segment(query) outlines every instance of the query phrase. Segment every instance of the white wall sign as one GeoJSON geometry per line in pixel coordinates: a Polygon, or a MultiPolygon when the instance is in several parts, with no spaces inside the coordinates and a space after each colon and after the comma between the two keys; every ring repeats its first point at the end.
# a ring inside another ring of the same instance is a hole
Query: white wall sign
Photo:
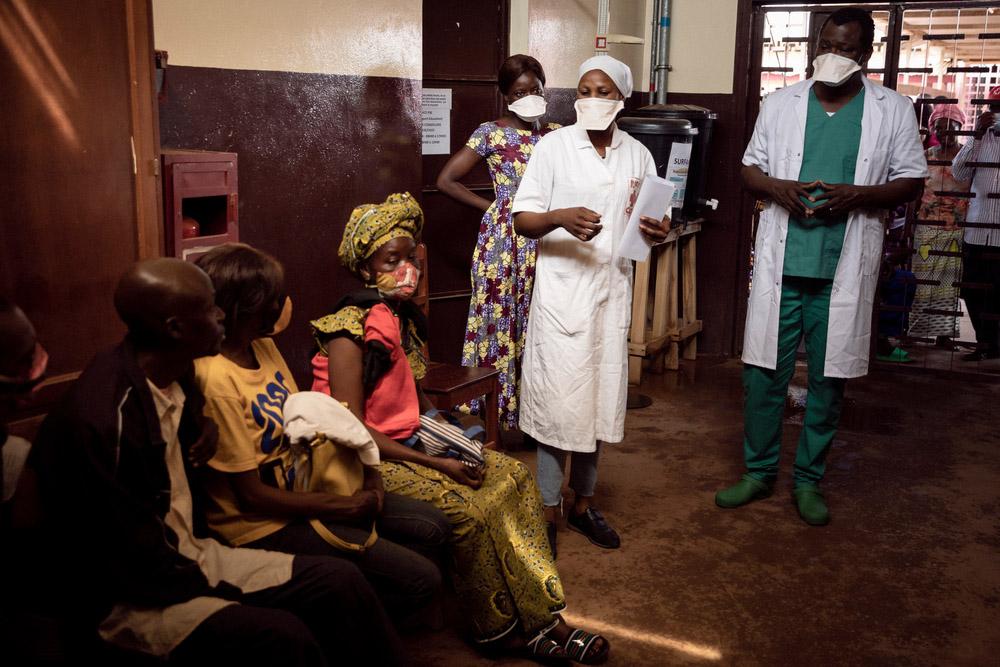
{"type": "Polygon", "coordinates": [[[452,89],[422,89],[422,155],[433,155],[450,154],[450,115],[452,104],[452,89]]]}

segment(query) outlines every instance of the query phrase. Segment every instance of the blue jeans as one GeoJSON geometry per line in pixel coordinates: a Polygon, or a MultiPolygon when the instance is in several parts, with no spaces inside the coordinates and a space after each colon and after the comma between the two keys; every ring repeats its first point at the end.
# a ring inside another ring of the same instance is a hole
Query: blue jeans
{"type": "MultiPolygon", "coordinates": [[[[545,508],[561,505],[561,491],[566,460],[568,452],[563,450],[545,445],[539,442],[537,446],[537,480],[545,508]]],[[[597,479],[597,467],[601,445],[597,442],[597,449],[593,452],[571,452],[570,488],[579,496],[593,497],[597,479]]]]}
{"type": "MultiPolygon", "coordinates": [[[[451,532],[447,517],[433,505],[393,493],[385,493],[382,513],[377,520],[378,541],[361,555],[339,550],[328,543],[304,520],[295,520],[276,532],[244,546],[302,555],[328,556],[353,562],[373,586],[390,614],[399,617],[420,609],[434,598],[441,586],[441,575],[437,563],[443,562],[451,532]]],[[[365,542],[370,532],[369,528],[324,520],[325,525],[340,538],[355,543],[365,542]]]]}

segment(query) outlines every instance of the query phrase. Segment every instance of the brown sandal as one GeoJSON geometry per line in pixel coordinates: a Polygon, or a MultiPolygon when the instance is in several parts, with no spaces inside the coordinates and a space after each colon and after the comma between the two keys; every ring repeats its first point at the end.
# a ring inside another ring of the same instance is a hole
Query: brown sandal
{"type": "Polygon", "coordinates": [[[523,651],[527,657],[532,658],[537,660],[565,662],[567,658],[566,650],[552,639],[543,633],[539,633],[536,637],[528,642],[524,647],[523,651]]]}
{"type": "Polygon", "coordinates": [[[610,649],[610,644],[603,636],[590,633],[581,629],[574,629],[563,646],[564,653],[570,660],[583,664],[592,665],[601,664],[607,660],[610,649]],[[603,640],[603,647],[592,651],[599,640],[603,640]]]}

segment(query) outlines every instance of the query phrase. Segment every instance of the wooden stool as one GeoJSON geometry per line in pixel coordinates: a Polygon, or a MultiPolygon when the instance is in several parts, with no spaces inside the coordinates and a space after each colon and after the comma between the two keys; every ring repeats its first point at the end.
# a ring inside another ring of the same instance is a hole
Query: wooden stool
{"type": "Polygon", "coordinates": [[[495,443],[497,448],[501,447],[500,439],[498,409],[499,381],[499,371],[493,368],[467,367],[429,362],[427,372],[421,384],[424,392],[437,409],[450,410],[455,406],[478,398],[485,395],[484,416],[486,435],[486,441],[495,443]]]}
{"type": "MultiPolygon", "coordinates": [[[[492,442],[497,449],[501,447],[499,427],[498,402],[499,394],[499,370],[494,368],[476,367],[467,367],[450,364],[430,362],[426,345],[423,351],[428,360],[427,373],[420,384],[424,392],[438,410],[450,410],[456,406],[485,395],[484,416],[487,443],[492,442]]],[[[425,317],[429,317],[429,283],[427,261],[427,249],[425,244],[419,243],[416,249],[416,255],[423,268],[416,293],[412,300],[423,312],[425,317]]]]}
{"type": "Polygon", "coordinates": [[[651,357],[651,371],[678,370],[680,357],[693,361],[697,354],[697,335],[702,329],[702,321],[696,318],[696,234],[702,227],[699,219],[672,230],[666,242],[652,248],[650,261],[636,263],[629,345],[629,384],[638,385],[641,380],[643,358],[651,357]],[[678,266],[679,262],[684,292],[678,302],[678,266]],[[651,263],[656,260],[655,280],[651,283],[651,263]],[[652,303],[652,323],[648,321],[652,303]]]}

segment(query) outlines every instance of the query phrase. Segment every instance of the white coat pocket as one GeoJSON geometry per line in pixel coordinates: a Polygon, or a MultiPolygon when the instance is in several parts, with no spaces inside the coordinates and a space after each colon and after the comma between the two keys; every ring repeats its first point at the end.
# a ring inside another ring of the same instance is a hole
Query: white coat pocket
{"type": "MultiPolygon", "coordinates": [[[[599,301],[607,299],[607,286],[594,285],[594,274],[589,272],[550,270],[537,275],[531,314],[532,326],[545,331],[547,335],[555,337],[573,337],[592,329],[591,322],[599,301]]],[[[544,344],[551,345],[553,340],[547,340],[544,344]]]]}

